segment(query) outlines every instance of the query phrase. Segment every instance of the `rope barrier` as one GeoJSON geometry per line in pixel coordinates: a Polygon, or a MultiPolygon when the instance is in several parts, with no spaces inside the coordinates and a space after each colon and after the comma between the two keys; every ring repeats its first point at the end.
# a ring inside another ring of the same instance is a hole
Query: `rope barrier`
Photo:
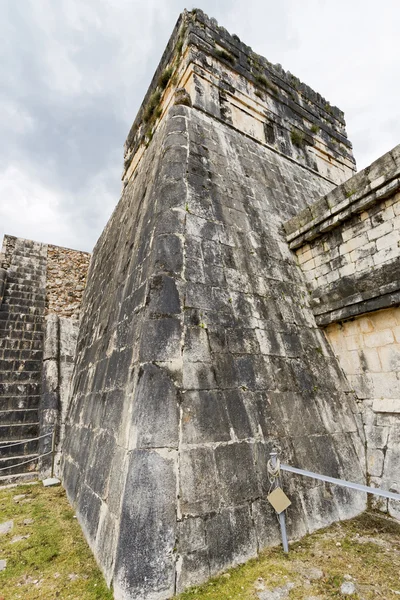
{"type": "Polygon", "coordinates": [[[40,436],[33,438],[31,438],[16,442],[11,444],[5,445],[1,445],[1,441],[0,444],[0,451],[4,448],[14,447],[15,446],[24,444],[28,442],[35,441],[54,434],[51,431],[50,433],[44,434],[40,436]]]}
{"type": "Polygon", "coordinates": [[[14,468],[14,467],[18,467],[22,465],[27,464],[44,456],[46,456],[53,453],[52,452],[52,451],[39,455],[35,456],[35,457],[28,460],[10,465],[9,466],[0,468],[0,471],[2,471],[14,468]]]}

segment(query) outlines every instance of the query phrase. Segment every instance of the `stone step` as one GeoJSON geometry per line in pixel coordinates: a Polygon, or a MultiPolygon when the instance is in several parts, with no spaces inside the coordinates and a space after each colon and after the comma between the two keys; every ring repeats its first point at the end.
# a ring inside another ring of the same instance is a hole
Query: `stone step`
{"type": "Polygon", "coordinates": [[[2,307],[0,311],[0,321],[5,322],[16,323],[14,322],[33,323],[42,324],[44,320],[44,316],[40,315],[33,315],[29,313],[13,313],[2,307]]]}
{"type": "Polygon", "coordinates": [[[32,395],[23,397],[19,396],[0,396],[0,411],[12,411],[25,409],[32,410],[36,410],[39,408],[41,395],[32,395]]]}
{"type": "MultiPolygon", "coordinates": [[[[1,329],[1,322],[0,325],[0,341],[3,337],[4,342],[9,341],[19,340],[32,341],[42,341],[43,337],[43,331],[35,330],[37,331],[14,329],[1,329]],[[4,340],[4,338],[5,337],[8,339],[4,340]]],[[[1,343],[3,344],[3,340],[1,343]]]]}
{"type": "Polygon", "coordinates": [[[34,294],[43,293],[44,295],[44,287],[43,289],[39,286],[34,286],[31,284],[25,284],[21,282],[11,282],[8,276],[6,284],[6,292],[11,294],[19,292],[31,294],[34,293],[34,294]]]}
{"type": "Polygon", "coordinates": [[[0,458],[0,477],[16,474],[37,472],[38,466],[38,461],[39,457],[37,453],[33,454],[14,457],[0,458]]]}
{"type": "Polygon", "coordinates": [[[36,481],[38,480],[38,475],[37,471],[32,473],[19,473],[12,475],[7,475],[0,478],[0,488],[12,485],[23,484],[36,481]]]}
{"type": "Polygon", "coordinates": [[[37,330],[43,327],[44,319],[44,314],[34,314],[30,311],[24,312],[10,313],[2,307],[0,310],[0,326],[2,330],[37,330]],[[36,328],[32,326],[37,326],[36,328]]]}
{"type": "MultiPolygon", "coordinates": [[[[7,350],[0,349],[0,356],[0,360],[36,360],[42,362],[43,358],[43,354],[42,350],[34,350],[28,349],[30,350],[14,349],[16,350],[6,349],[7,350]]],[[[2,344],[0,343],[0,348],[2,344]]]]}
{"type": "Polygon", "coordinates": [[[9,410],[0,410],[0,426],[30,423],[38,422],[39,417],[38,413],[38,409],[27,409],[23,409],[9,410]]]}
{"type": "Polygon", "coordinates": [[[0,442],[9,441],[14,441],[23,440],[36,437],[39,435],[39,422],[30,423],[7,425],[0,425],[0,442]]]}
{"type": "Polygon", "coordinates": [[[25,439],[23,440],[2,440],[0,443],[0,458],[23,456],[33,454],[38,454],[39,440],[35,439],[25,439]]]}
{"type": "Polygon", "coordinates": [[[35,360],[31,358],[24,360],[8,358],[0,359],[0,372],[5,372],[9,371],[17,373],[28,372],[32,372],[41,371],[42,361],[37,359],[35,360]]]}
{"type": "Polygon", "coordinates": [[[7,312],[13,314],[29,314],[41,316],[44,314],[44,306],[42,307],[20,305],[17,303],[7,304],[3,303],[0,308],[0,312],[7,312]]]}
{"type": "Polygon", "coordinates": [[[16,305],[25,307],[29,307],[33,305],[39,308],[40,307],[45,308],[45,300],[34,300],[31,298],[21,298],[12,294],[11,296],[3,296],[3,305],[7,306],[16,305]]]}
{"type": "Polygon", "coordinates": [[[17,339],[5,339],[0,337],[0,341],[1,347],[5,350],[35,350],[42,350],[42,341],[32,341],[17,339]]]}
{"type": "Polygon", "coordinates": [[[0,371],[0,382],[3,384],[17,384],[24,383],[22,384],[30,383],[41,382],[41,371],[6,371],[2,370],[4,371],[0,371]]]}
{"type": "Polygon", "coordinates": [[[27,260],[24,262],[22,261],[23,257],[19,256],[18,261],[14,260],[7,271],[8,275],[29,275],[33,277],[38,277],[43,276],[45,269],[45,262],[37,264],[37,261],[27,260]]]}
{"type": "Polygon", "coordinates": [[[41,391],[41,382],[25,382],[19,383],[11,382],[4,382],[0,380],[0,398],[4,396],[18,396],[21,398],[28,397],[34,395],[40,395],[41,391]]]}
{"type": "Polygon", "coordinates": [[[18,300],[29,301],[33,303],[38,302],[46,302],[46,296],[44,292],[37,291],[33,292],[23,291],[17,290],[13,290],[6,287],[3,297],[3,303],[6,299],[11,298],[18,300]]]}

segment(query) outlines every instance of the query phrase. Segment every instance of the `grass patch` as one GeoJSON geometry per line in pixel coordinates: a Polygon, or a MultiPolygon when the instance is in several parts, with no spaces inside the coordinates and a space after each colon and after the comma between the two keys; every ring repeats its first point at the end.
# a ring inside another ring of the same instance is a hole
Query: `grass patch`
{"type": "Polygon", "coordinates": [[[53,600],[57,598],[64,600],[112,600],[113,594],[107,587],[103,577],[84,538],[79,525],[61,487],[53,488],[44,488],[39,485],[0,490],[0,523],[12,519],[15,525],[10,533],[1,536],[0,547],[0,559],[7,559],[6,569],[0,573],[0,597],[4,596],[8,600],[53,600]],[[16,503],[12,497],[25,493],[25,497],[16,503]],[[14,543],[10,541],[17,536],[30,536],[14,543]]]}
{"type": "Polygon", "coordinates": [[[203,585],[192,588],[180,595],[177,600],[256,600],[258,591],[281,587],[290,582],[295,584],[288,594],[289,599],[304,600],[311,597],[326,598],[343,598],[339,588],[349,578],[356,586],[357,593],[351,596],[355,599],[374,600],[379,597],[388,600],[395,600],[400,592],[400,524],[377,515],[366,513],[355,519],[339,523],[310,535],[291,545],[289,554],[285,556],[279,547],[264,551],[259,557],[229,571],[203,585]],[[313,578],[312,573],[313,569],[320,572],[319,578],[313,578]]]}

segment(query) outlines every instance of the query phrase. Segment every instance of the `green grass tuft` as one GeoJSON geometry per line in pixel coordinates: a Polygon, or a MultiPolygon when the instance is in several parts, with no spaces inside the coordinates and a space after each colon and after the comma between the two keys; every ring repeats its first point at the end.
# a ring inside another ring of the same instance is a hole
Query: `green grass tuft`
{"type": "Polygon", "coordinates": [[[39,485],[0,490],[0,522],[11,519],[15,522],[12,531],[1,537],[0,558],[8,560],[6,569],[0,573],[0,597],[4,594],[7,600],[53,600],[57,598],[64,600],[70,599],[89,600],[112,600],[113,594],[107,587],[103,577],[84,538],[79,525],[61,487],[53,488],[44,488],[39,485]],[[20,493],[27,497],[17,503],[12,498],[20,493]],[[14,536],[30,536],[15,543],[10,543],[14,536]],[[33,523],[24,524],[24,519],[33,519],[33,523]]]}

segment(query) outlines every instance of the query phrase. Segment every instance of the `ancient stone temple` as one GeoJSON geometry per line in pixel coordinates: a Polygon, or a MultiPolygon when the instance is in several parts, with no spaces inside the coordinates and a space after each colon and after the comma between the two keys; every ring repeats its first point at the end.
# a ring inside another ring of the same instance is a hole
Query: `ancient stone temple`
{"type": "MultiPolygon", "coordinates": [[[[257,554],[262,548],[280,542],[277,518],[266,499],[270,485],[267,470],[268,453],[277,446],[286,463],[331,476],[399,491],[400,429],[400,146],[357,175],[342,112],[278,65],[272,64],[196,9],[180,16],[126,142],[122,195],[93,252],[84,293],[69,401],[58,400],[65,430],[62,445],[62,480],[85,535],[117,600],[163,600],[257,554]]],[[[366,495],[292,475],[283,481],[292,504],[286,515],[291,540],[334,521],[352,517],[367,508],[366,495]]],[[[50,318],[47,329],[45,355],[60,365],[51,344],[55,336],[50,318]]],[[[392,501],[376,507],[400,518],[400,508],[392,501]]],[[[44,388],[51,387],[51,376],[45,376],[44,388]]],[[[50,410],[45,394],[42,411],[50,410]]]]}

